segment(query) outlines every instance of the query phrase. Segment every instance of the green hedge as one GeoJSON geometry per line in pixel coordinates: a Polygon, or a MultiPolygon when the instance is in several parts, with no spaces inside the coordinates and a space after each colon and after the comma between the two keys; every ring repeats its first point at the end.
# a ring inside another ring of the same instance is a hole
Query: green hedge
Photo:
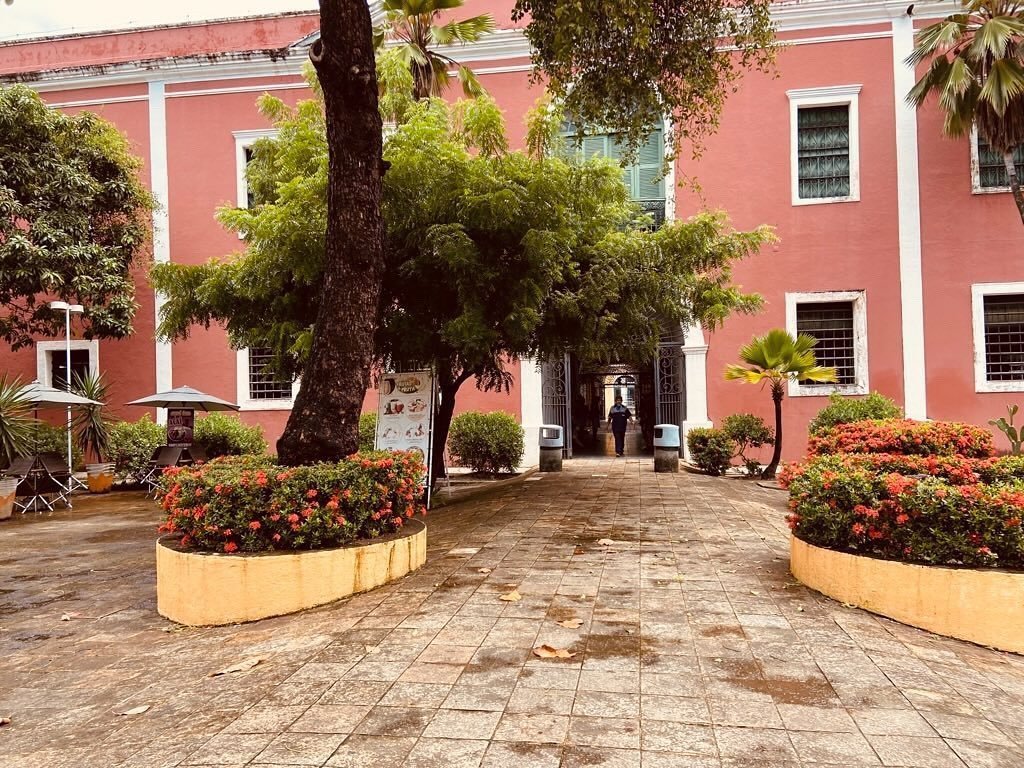
{"type": "Polygon", "coordinates": [[[711,428],[693,428],[687,434],[687,443],[692,461],[698,467],[709,474],[715,476],[723,474],[730,466],[737,449],[736,444],[724,430],[711,428]]]}
{"type": "Polygon", "coordinates": [[[195,420],[193,443],[199,447],[203,448],[210,459],[221,456],[256,455],[266,453],[267,443],[263,435],[262,426],[244,424],[237,416],[220,413],[211,413],[195,420]]]}
{"type": "Polygon", "coordinates": [[[399,530],[406,520],[424,511],[419,500],[424,467],[412,453],[375,452],[353,455],[342,462],[290,468],[279,466],[269,457],[225,457],[194,467],[168,469],[162,478],[159,499],[168,516],[160,531],[181,535],[181,545],[203,551],[252,552],[275,550],[305,550],[340,546],[360,539],[373,538],[399,530]]]}
{"type": "Polygon", "coordinates": [[[813,456],[842,453],[883,453],[917,455],[957,455],[973,458],[984,458],[993,456],[995,452],[992,435],[987,429],[968,424],[953,422],[925,422],[901,419],[864,421],[838,425],[810,438],[809,451],[813,456]]]}
{"type": "Polygon", "coordinates": [[[513,472],[522,460],[525,449],[523,429],[512,415],[502,412],[468,412],[454,418],[449,432],[448,443],[451,452],[460,464],[480,472],[513,472]]]}
{"type": "Polygon", "coordinates": [[[135,422],[122,421],[109,424],[108,460],[114,464],[116,477],[121,481],[138,482],[149,472],[149,462],[156,448],[166,443],[166,428],[153,422],[148,413],[135,422]]]}
{"type": "Polygon", "coordinates": [[[829,397],[829,405],[822,409],[809,424],[809,432],[813,435],[818,435],[837,425],[868,420],[900,419],[903,415],[902,409],[892,400],[876,392],[872,392],[863,397],[849,397],[833,392],[829,397]]]}
{"type": "Polygon", "coordinates": [[[359,422],[359,448],[360,452],[371,451],[375,449],[375,443],[377,420],[377,412],[368,412],[361,414],[359,422]]]}
{"type": "MultiPolygon", "coordinates": [[[[43,422],[37,422],[30,427],[28,446],[27,447],[29,452],[36,455],[45,453],[56,454],[66,463],[67,451],[67,433],[66,426],[56,426],[43,422]]],[[[72,446],[72,464],[75,471],[80,471],[84,466],[84,459],[82,449],[73,441],[72,446]]]]}

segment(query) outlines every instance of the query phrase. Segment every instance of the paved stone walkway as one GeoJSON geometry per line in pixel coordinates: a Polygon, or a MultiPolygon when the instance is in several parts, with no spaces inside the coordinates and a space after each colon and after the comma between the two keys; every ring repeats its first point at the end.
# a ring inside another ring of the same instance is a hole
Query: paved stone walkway
{"type": "Polygon", "coordinates": [[[427,567],[398,583],[307,614],[217,629],[181,629],[155,615],[152,543],[158,510],[135,494],[85,500],[73,511],[0,523],[0,713],[13,721],[0,729],[0,765],[4,768],[161,768],[165,766],[503,767],[584,766],[678,768],[887,765],[923,768],[1015,768],[1024,765],[1024,659],[920,632],[832,602],[794,583],[788,572],[782,494],[743,481],[653,474],[650,460],[574,461],[562,475],[539,476],[495,496],[445,509],[429,518],[430,553],[427,567]],[[543,642],[576,653],[571,659],[539,659],[530,650],[543,642]],[[256,656],[266,660],[248,671],[214,678],[207,674],[256,656]],[[524,596],[518,603],[497,599],[514,587],[524,596]],[[142,705],[150,708],[140,715],[115,714],[142,705]],[[578,630],[555,623],[580,618],[578,630]]]}

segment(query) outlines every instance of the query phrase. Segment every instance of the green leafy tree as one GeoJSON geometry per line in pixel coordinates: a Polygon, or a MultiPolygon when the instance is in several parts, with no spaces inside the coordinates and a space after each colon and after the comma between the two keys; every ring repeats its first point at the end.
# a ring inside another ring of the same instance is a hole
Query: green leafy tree
{"type": "Polygon", "coordinates": [[[464,6],[464,0],[383,0],[382,7],[385,14],[385,22],[375,30],[374,40],[379,52],[388,43],[399,61],[408,68],[413,78],[413,98],[417,100],[442,95],[450,81],[449,70],[454,67],[466,97],[474,97],[482,94],[484,90],[472,70],[437,50],[438,47],[477,42],[495,28],[491,14],[482,14],[461,20],[442,20],[441,15],[464,6]]]}
{"type": "Polygon", "coordinates": [[[1014,158],[1014,151],[1024,143],[1024,3],[1007,0],[961,0],[962,10],[922,29],[917,36],[915,48],[907,62],[915,65],[930,62],[927,70],[908,95],[908,100],[920,108],[934,93],[944,116],[943,132],[952,137],[964,137],[975,124],[980,136],[1003,157],[1012,192],[1020,216],[1024,224],[1024,197],[1014,158]]]}
{"type": "MultiPolygon", "coordinates": [[[[651,359],[663,326],[701,322],[715,326],[733,311],[753,311],[761,302],[730,285],[732,264],[773,238],[770,231],[732,232],[722,214],[706,214],[650,232],[629,226],[638,211],[629,200],[620,169],[614,162],[563,157],[536,158],[506,149],[500,110],[486,97],[451,106],[438,99],[417,103],[387,142],[383,209],[388,229],[385,275],[374,355],[380,365],[433,365],[439,376],[441,407],[435,425],[435,455],[440,459],[460,387],[472,378],[485,391],[506,388],[512,379],[506,368],[511,359],[576,349],[583,359],[609,359],[627,350],[641,359],[651,359]]],[[[193,324],[225,323],[233,346],[271,346],[280,371],[306,378],[310,331],[316,320],[315,293],[324,269],[323,241],[316,225],[327,215],[323,203],[325,138],[321,113],[315,102],[304,102],[293,111],[265,96],[261,108],[277,117],[278,139],[258,143],[249,172],[260,204],[249,209],[220,211],[221,221],[248,236],[248,252],[225,261],[196,266],[169,264],[154,268],[153,281],[168,298],[159,331],[164,338],[185,337],[193,324]]]]}
{"type": "Polygon", "coordinates": [[[774,329],[762,336],[753,338],[750,343],[742,347],[739,354],[744,365],[733,364],[726,367],[725,376],[726,380],[738,380],[753,384],[768,385],[773,399],[775,416],[774,449],[772,457],[761,476],[766,479],[774,478],[781,457],[783,428],[782,407],[786,384],[791,381],[806,381],[823,383],[836,381],[836,369],[817,365],[813,349],[817,342],[814,337],[801,333],[795,338],[784,329],[774,329]]]}
{"type": "MultiPolygon", "coordinates": [[[[327,226],[321,283],[313,293],[318,314],[310,332],[305,379],[278,447],[280,458],[286,465],[340,457],[358,448],[358,418],[369,375],[384,269],[384,222],[382,216],[382,124],[371,15],[366,0],[320,0],[321,36],[309,49],[322,88],[329,149],[327,156],[327,226]]],[[[697,137],[715,125],[724,98],[743,68],[764,65],[772,57],[771,0],[696,0],[692,2],[652,4],[638,0],[585,4],[567,0],[518,0],[517,17],[531,16],[526,30],[537,51],[538,77],[550,79],[556,95],[564,97],[578,121],[622,131],[634,148],[668,112],[677,122],[676,137],[697,137]]]]}
{"type": "Polygon", "coordinates": [[[65,313],[49,309],[47,300],[55,298],[84,305],[83,326],[86,337],[121,338],[131,333],[136,308],[132,267],[140,265],[148,252],[151,197],[139,180],[140,161],[130,153],[127,140],[109,123],[91,113],[68,115],[47,106],[35,92],[23,84],[0,89],[0,337],[15,349],[33,344],[35,336],[63,334],[65,313]]]}

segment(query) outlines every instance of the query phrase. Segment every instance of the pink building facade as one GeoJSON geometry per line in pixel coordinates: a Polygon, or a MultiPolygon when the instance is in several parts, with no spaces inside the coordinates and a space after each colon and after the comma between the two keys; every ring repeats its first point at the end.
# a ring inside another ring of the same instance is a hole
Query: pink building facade
{"type": "MultiPolygon", "coordinates": [[[[675,421],[686,431],[743,410],[770,417],[770,398],[748,386],[723,380],[723,369],[753,335],[778,326],[819,336],[822,361],[840,368],[840,385],[790,388],[784,456],[797,459],[806,446],[806,425],[834,390],[854,395],[876,390],[897,400],[912,418],[958,419],[984,424],[1024,394],[1024,270],[1019,259],[1024,232],[997,165],[977,140],[944,139],[936,107],[918,112],[904,101],[916,75],[906,64],[916,28],[956,6],[930,3],[924,16],[907,16],[907,0],[799,0],[778,3],[775,18],[781,42],[776,76],[749,73],[727,103],[720,126],[698,161],[683,151],[667,178],[634,191],[645,207],[668,219],[684,218],[702,209],[724,209],[738,228],[773,225],[780,241],[738,266],[735,282],[766,299],[761,314],[732,318],[713,333],[690,327],[667,339],[660,360],[652,362],[653,422],[675,421]],[[674,182],[686,176],[699,180],[699,193],[674,182]]],[[[309,95],[299,73],[319,24],[315,13],[0,44],[0,82],[26,81],[56,108],[95,111],[119,126],[145,164],[144,179],[161,205],[154,217],[153,259],[194,264],[235,252],[244,245],[213,219],[223,204],[245,205],[245,149],[271,129],[254,105],[264,91],[293,103],[309,95]]],[[[258,351],[231,350],[221,329],[197,330],[189,340],[170,345],[154,340],[159,301],[139,270],[136,334],[121,341],[75,341],[76,364],[102,370],[114,386],[115,414],[136,419],[144,410],[116,405],[163,388],[188,384],[241,404],[244,420],[262,424],[270,441],[276,440],[288,416],[293,387],[260,374],[258,351]]],[[[529,47],[510,17],[511,0],[468,0],[464,14],[491,11],[500,29],[476,45],[451,50],[452,56],[472,66],[505,112],[513,147],[524,143],[523,117],[541,93],[530,81],[529,47]]],[[[517,383],[509,394],[482,394],[469,382],[460,394],[459,410],[507,410],[523,422],[532,448],[540,423],[568,420],[583,381],[577,368],[514,362],[517,383]]],[[[0,351],[0,369],[51,382],[60,339],[40,339],[34,350],[0,351]]]]}

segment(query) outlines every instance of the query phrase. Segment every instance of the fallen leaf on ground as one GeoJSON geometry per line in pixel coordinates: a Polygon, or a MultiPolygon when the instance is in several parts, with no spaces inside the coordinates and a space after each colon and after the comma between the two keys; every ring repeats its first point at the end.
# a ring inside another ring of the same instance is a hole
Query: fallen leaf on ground
{"type": "Polygon", "coordinates": [[[150,709],[150,705],[142,705],[128,710],[116,713],[117,715],[122,716],[127,716],[136,715],[144,713],[150,709]]]}
{"type": "Polygon", "coordinates": [[[266,659],[263,657],[255,657],[237,663],[226,668],[209,674],[208,677],[214,677],[239,672],[246,671],[256,666],[266,659]]]}
{"type": "Polygon", "coordinates": [[[513,590],[507,593],[500,595],[499,599],[503,601],[509,602],[513,602],[520,601],[522,597],[517,589],[513,589],[513,590]]]}
{"type": "Polygon", "coordinates": [[[582,619],[574,618],[558,622],[556,623],[560,626],[571,629],[576,629],[580,627],[584,623],[582,619]]]}
{"type": "Polygon", "coordinates": [[[533,654],[541,658],[561,658],[566,659],[573,658],[576,654],[564,649],[559,649],[546,644],[533,648],[533,654]]]}
{"type": "Polygon", "coordinates": [[[479,570],[478,568],[478,573],[483,574],[488,574],[492,572],[492,569],[488,568],[480,568],[479,570]]]}
{"type": "Polygon", "coordinates": [[[2,726],[7,725],[11,723],[11,719],[8,717],[0,717],[0,726],[2,726]]]}
{"type": "Polygon", "coordinates": [[[59,619],[62,621],[71,621],[71,616],[68,614],[62,614],[61,618],[59,619]]]}
{"type": "Polygon", "coordinates": [[[611,546],[616,543],[613,539],[603,538],[599,539],[597,543],[602,546],[611,546]]]}

